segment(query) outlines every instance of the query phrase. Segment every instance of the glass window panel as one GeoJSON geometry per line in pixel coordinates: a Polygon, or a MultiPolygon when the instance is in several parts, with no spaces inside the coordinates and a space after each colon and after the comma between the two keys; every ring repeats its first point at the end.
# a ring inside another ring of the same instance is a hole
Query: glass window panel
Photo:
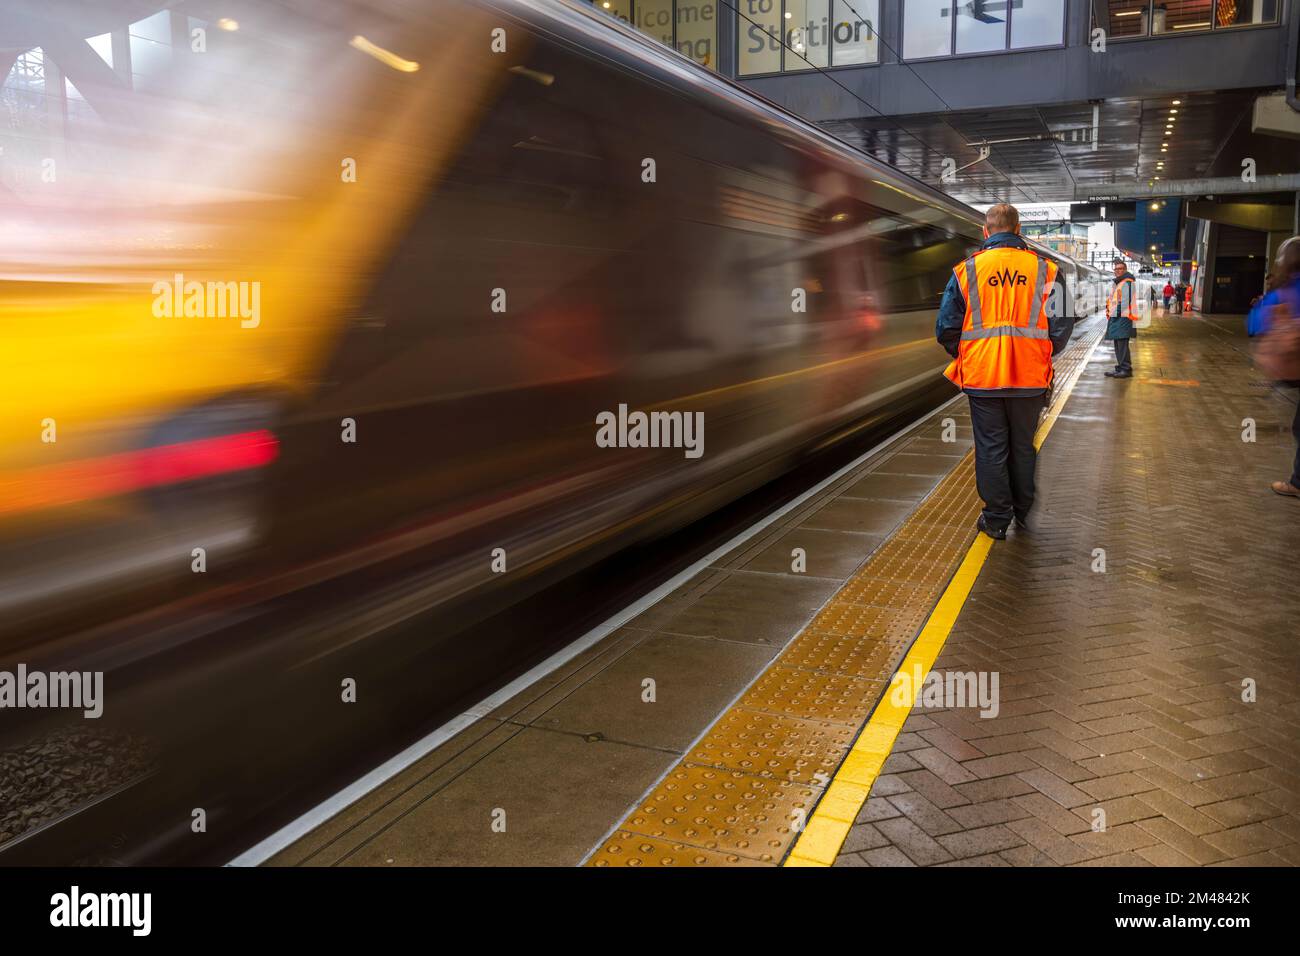
{"type": "Polygon", "coordinates": [[[635,26],[643,32],[665,44],[673,45],[673,21],[672,0],[634,0],[633,13],[635,26]]]}
{"type": "Polygon", "coordinates": [[[829,16],[829,0],[785,0],[784,22],[784,39],[786,44],[784,68],[786,72],[829,66],[829,16]]]}
{"type": "Polygon", "coordinates": [[[143,84],[147,85],[153,82],[166,71],[171,61],[171,45],[131,35],[129,39],[131,60],[131,69],[137,85],[143,84]]]}
{"type": "Polygon", "coordinates": [[[1148,31],[1148,20],[1150,9],[1150,0],[1109,0],[1105,7],[1107,20],[1096,24],[1105,31],[1108,38],[1120,38],[1146,35],[1148,31]]]}
{"type": "Polygon", "coordinates": [[[1160,0],[1154,6],[1152,17],[1152,34],[1195,32],[1211,28],[1213,0],[1160,0]]]}
{"type": "Polygon", "coordinates": [[[170,45],[171,38],[170,27],[170,13],[165,10],[131,24],[128,31],[131,36],[166,44],[170,45]]]}
{"type": "Polygon", "coordinates": [[[956,7],[956,53],[986,52],[1005,48],[1006,40],[1008,0],[958,0],[956,7]]]}
{"type": "Polygon", "coordinates": [[[717,19],[718,11],[717,0],[677,0],[676,17],[676,46],[679,51],[710,69],[717,69],[715,50],[717,41],[717,19]]]}
{"type": "Polygon", "coordinates": [[[879,21],[879,0],[834,0],[833,6],[832,37],[832,66],[878,62],[879,48],[876,25],[879,21]]]}
{"type": "Polygon", "coordinates": [[[736,0],[736,5],[740,13],[739,46],[739,74],[744,75],[777,72],[781,69],[781,52],[780,39],[782,18],[780,0],[736,0]]]}
{"type": "Polygon", "coordinates": [[[1013,0],[1011,19],[1011,47],[1018,48],[1058,45],[1063,44],[1064,10],[1064,0],[1013,0]]]}
{"type": "Polygon", "coordinates": [[[113,64],[111,34],[106,33],[98,36],[88,38],[86,42],[94,51],[111,68],[113,64]]]}
{"type": "Polygon", "coordinates": [[[1215,7],[1214,27],[1217,29],[1277,22],[1278,0],[1216,0],[1215,7]]]}
{"type": "Polygon", "coordinates": [[[631,9],[630,0],[593,0],[597,10],[631,25],[631,9]]]}
{"type": "Polygon", "coordinates": [[[950,0],[904,0],[903,49],[903,59],[915,59],[949,55],[951,51],[951,36],[952,20],[950,0]]]}

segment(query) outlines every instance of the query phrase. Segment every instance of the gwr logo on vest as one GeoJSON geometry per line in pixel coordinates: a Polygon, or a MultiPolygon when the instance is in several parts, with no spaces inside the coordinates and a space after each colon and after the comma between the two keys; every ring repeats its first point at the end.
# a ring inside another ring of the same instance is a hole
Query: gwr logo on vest
{"type": "Polygon", "coordinates": [[[991,275],[988,280],[988,286],[1015,286],[1027,284],[1027,277],[1019,272],[1005,268],[991,275]]]}

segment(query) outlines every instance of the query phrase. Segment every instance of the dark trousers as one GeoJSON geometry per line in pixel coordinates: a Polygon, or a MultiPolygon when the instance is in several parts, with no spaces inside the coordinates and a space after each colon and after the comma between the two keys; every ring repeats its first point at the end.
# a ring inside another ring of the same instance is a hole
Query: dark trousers
{"type": "Polygon", "coordinates": [[[1005,398],[969,395],[969,399],[975,446],[976,489],[985,503],[983,513],[986,523],[994,529],[1006,529],[1014,516],[1026,520],[1034,501],[1034,481],[1036,454],[1033,441],[1046,396],[1005,398]]]}
{"type": "Polygon", "coordinates": [[[1132,369],[1130,349],[1130,342],[1128,338],[1118,338],[1113,340],[1116,362],[1116,372],[1131,373],[1132,369]]]}
{"type": "Polygon", "coordinates": [[[1297,450],[1293,468],[1293,473],[1290,479],[1290,484],[1294,487],[1300,488],[1300,404],[1297,404],[1297,410],[1292,425],[1292,433],[1297,443],[1297,450]]]}

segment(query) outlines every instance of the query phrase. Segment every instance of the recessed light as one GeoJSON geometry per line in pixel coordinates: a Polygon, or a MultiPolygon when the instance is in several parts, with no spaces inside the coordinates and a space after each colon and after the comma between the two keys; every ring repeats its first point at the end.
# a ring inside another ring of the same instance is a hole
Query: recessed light
{"type": "Polygon", "coordinates": [[[1181,104],[1181,100],[1180,99],[1176,99],[1172,101],[1173,106],[1177,106],[1181,104]]]}

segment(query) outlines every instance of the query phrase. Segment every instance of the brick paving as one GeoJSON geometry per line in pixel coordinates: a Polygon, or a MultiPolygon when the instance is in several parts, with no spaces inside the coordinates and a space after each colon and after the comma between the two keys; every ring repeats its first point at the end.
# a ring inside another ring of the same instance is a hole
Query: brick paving
{"type": "Polygon", "coordinates": [[[999,714],[982,719],[977,709],[914,709],[837,859],[836,866],[1298,865],[1300,855],[1300,502],[1271,495],[1267,482],[1287,475],[1294,396],[1270,389],[1253,372],[1235,325],[1185,317],[1160,318],[1134,342],[1135,379],[1115,382],[1102,375],[1113,364],[1108,342],[1099,347],[1042,450],[1034,531],[995,545],[934,669],[938,672],[996,671],[1000,676],[999,714]],[[1255,420],[1256,441],[1242,441],[1243,419],[1255,420]],[[1247,681],[1255,683],[1256,701],[1242,700],[1247,681]],[[1105,571],[1094,570],[1097,548],[1105,551],[1105,571]]]}

